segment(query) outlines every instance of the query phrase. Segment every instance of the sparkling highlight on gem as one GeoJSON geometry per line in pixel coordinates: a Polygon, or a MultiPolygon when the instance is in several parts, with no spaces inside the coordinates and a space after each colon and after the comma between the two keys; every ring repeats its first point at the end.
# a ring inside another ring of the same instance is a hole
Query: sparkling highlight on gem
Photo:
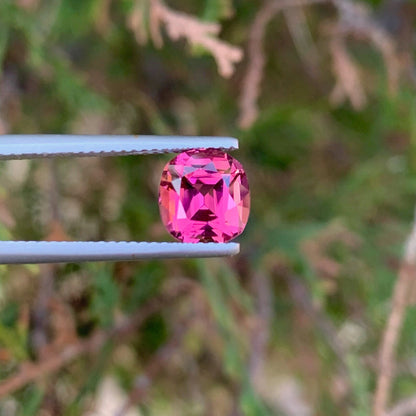
{"type": "Polygon", "coordinates": [[[221,243],[230,241],[242,233],[248,221],[250,205],[249,187],[245,172],[240,162],[224,152],[216,149],[198,149],[183,152],[179,154],[166,165],[163,171],[159,191],[159,204],[162,221],[169,232],[179,240],[186,243],[209,242],[216,242],[221,243]]]}

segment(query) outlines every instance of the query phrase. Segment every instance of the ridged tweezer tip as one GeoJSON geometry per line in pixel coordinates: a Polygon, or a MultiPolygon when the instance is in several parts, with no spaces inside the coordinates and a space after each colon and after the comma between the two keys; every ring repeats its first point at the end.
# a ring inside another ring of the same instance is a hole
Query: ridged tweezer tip
{"type": "Polygon", "coordinates": [[[238,149],[238,140],[230,137],[178,136],[132,136],[124,135],[114,136],[104,135],[100,136],[92,135],[1,135],[0,140],[0,159],[25,159],[59,157],[86,156],[111,156],[137,154],[171,153],[196,148],[217,148],[225,150],[231,150],[238,149]]]}
{"type": "Polygon", "coordinates": [[[200,243],[138,242],[68,242],[0,241],[0,264],[22,264],[83,262],[88,261],[128,261],[152,259],[191,258],[217,257],[230,256],[239,254],[239,243],[200,243]]]}

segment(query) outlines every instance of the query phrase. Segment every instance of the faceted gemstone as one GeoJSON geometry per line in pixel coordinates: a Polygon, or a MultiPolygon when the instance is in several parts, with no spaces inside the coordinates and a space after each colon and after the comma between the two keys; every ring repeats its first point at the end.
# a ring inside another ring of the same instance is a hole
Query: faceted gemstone
{"type": "Polygon", "coordinates": [[[168,231],[177,239],[184,242],[227,242],[242,233],[248,220],[250,204],[248,181],[242,165],[228,154],[216,149],[201,149],[186,151],[179,154],[166,165],[162,174],[159,193],[159,206],[162,220],[168,231]]]}

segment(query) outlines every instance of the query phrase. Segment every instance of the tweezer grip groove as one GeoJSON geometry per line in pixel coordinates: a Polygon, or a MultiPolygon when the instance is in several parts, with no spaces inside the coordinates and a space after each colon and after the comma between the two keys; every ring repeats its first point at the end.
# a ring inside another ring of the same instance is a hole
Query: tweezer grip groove
{"type": "Polygon", "coordinates": [[[119,136],[111,135],[98,136],[92,135],[0,135],[0,159],[25,159],[59,157],[86,156],[108,156],[163,153],[178,152],[194,148],[217,148],[227,150],[238,149],[238,140],[230,137],[176,136],[133,136],[123,135],[119,136]]]}

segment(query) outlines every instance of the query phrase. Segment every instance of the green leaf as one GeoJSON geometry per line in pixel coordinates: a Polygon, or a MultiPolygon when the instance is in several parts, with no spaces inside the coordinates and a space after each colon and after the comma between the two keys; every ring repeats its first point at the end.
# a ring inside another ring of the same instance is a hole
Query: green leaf
{"type": "Polygon", "coordinates": [[[22,334],[20,327],[10,328],[4,326],[0,324],[0,345],[4,347],[13,354],[13,356],[18,360],[24,361],[27,357],[26,342],[26,338],[25,334],[22,334]]]}
{"type": "Polygon", "coordinates": [[[113,347],[111,343],[107,343],[99,352],[95,360],[93,365],[91,365],[89,370],[88,376],[85,381],[72,404],[67,410],[67,413],[72,414],[79,414],[82,407],[81,405],[86,396],[96,391],[97,387],[102,381],[104,377],[105,372],[111,359],[111,354],[113,351],[113,347]]]}
{"type": "Polygon", "coordinates": [[[18,413],[22,416],[34,416],[38,415],[45,394],[44,390],[37,387],[29,390],[31,392],[26,392],[25,396],[24,405],[21,409],[21,413],[18,413]]]}
{"type": "Polygon", "coordinates": [[[144,264],[136,273],[133,278],[132,286],[128,288],[127,310],[131,311],[135,310],[148,299],[155,294],[166,276],[166,271],[164,265],[155,261],[144,264]]]}
{"type": "Polygon", "coordinates": [[[0,21],[0,68],[1,68],[5,54],[6,53],[9,36],[9,28],[7,24],[1,20],[0,21]]]}
{"type": "Polygon", "coordinates": [[[205,4],[205,8],[203,14],[203,19],[209,21],[215,22],[221,19],[229,18],[233,13],[233,8],[231,0],[206,0],[205,4]]]}
{"type": "Polygon", "coordinates": [[[271,414],[270,410],[266,408],[264,404],[257,395],[253,389],[250,383],[246,380],[243,386],[242,392],[240,398],[240,405],[244,415],[247,416],[267,416],[271,414]]]}
{"type": "Polygon", "coordinates": [[[347,358],[347,365],[350,377],[352,388],[352,394],[354,401],[351,413],[352,416],[365,416],[371,414],[371,405],[370,382],[369,372],[363,367],[359,357],[350,354],[347,358]]]}
{"type": "MultiPolygon", "coordinates": [[[[243,345],[239,340],[239,327],[234,318],[233,312],[229,305],[231,296],[227,292],[232,288],[237,289],[240,294],[244,296],[242,290],[237,288],[239,282],[234,282],[230,287],[226,284],[234,277],[229,273],[224,273],[225,269],[222,262],[216,263],[213,261],[198,261],[197,263],[200,276],[204,287],[207,292],[215,318],[220,328],[221,335],[224,343],[223,360],[225,370],[229,377],[242,384],[243,390],[240,399],[240,404],[245,416],[265,416],[269,414],[266,409],[260,398],[255,394],[250,382],[250,378],[245,360],[245,353],[243,345]]],[[[249,309],[252,306],[246,305],[249,309]]]]}
{"type": "Polygon", "coordinates": [[[93,270],[93,286],[92,290],[93,290],[91,309],[91,313],[102,326],[107,327],[112,324],[114,316],[114,312],[118,304],[119,298],[120,296],[119,289],[114,280],[112,274],[108,268],[108,266],[96,266],[93,270]]]}
{"type": "Polygon", "coordinates": [[[101,0],[61,0],[61,6],[54,30],[62,34],[69,35],[73,38],[79,38],[89,32],[93,26],[98,11],[102,4],[101,0]]]}

